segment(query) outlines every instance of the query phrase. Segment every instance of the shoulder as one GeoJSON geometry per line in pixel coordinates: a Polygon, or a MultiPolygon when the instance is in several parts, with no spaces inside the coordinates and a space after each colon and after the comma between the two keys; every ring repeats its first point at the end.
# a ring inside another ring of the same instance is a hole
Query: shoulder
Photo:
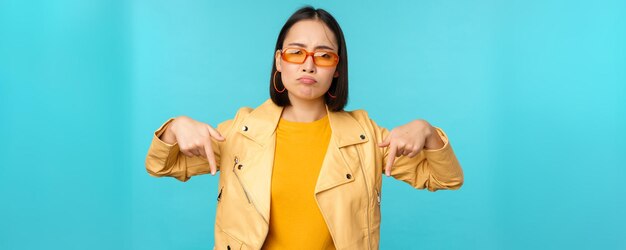
{"type": "Polygon", "coordinates": [[[341,119],[343,122],[352,123],[347,121],[355,121],[358,125],[364,129],[369,130],[376,130],[380,128],[371,118],[366,110],[362,109],[356,109],[358,110],[346,111],[339,111],[339,116],[343,117],[345,118],[341,119]]]}
{"type": "Polygon", "coordinates": [[[358,120],[361,119],[369,119],[369,115],[367,111],[363,109],[356,109],[358,110],[346,111],[341,111],[348,114],[354,118],[358,120]]]}
{"type": "Polygon", "coordinates": [[[219,132],[224,134],[222,135],[229,134],[232,129],[236,124],[240,123],[242,119],[250,114],[253,110],[253,108],[247,107],[240,107],[236,113],[234,118],[226,120],[220,123],[217,128],[219,132]]]}
{"type": "Polygon", "coordinates": [[[236,117],[243,117],[249,115],[253,110],[254,112],[254,108],[246,106],[244,107],[239,108],[235,116],[236,117]]]}
{"type": "Polygon", "coordinates": [[[381,130],[385,130],[385,128],[379,125],[372,119],[367,111],[363,109],[356,109],[358,110],[348,111],[341,111],[355,120],[356,120],[359,125],[366,130],[377,132],[380,132],[381,130]]]}
{"type": "Polygon", "coordinates": [[[236,113],[233,119],[228,120],[227,122],[235,123],[235,124],[239,122],[252,113],[255,109],[251,107],[245,106],[244,107],[240,107],[236,113]]]}
{"type": "Polygon", "coordinates": [[[355,119],[358,123],[363,124],[367,124],[371,123],[371,120],[367,111],[363,109],[356,109],[358,110],[344,111],[339,111],[344,115],[350,117],[353,119],[355,119]]]}

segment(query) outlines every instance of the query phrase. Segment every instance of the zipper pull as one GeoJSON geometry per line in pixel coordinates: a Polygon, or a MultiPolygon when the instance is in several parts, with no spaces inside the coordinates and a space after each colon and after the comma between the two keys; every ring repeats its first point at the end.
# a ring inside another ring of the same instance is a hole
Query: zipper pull
{"type": "Polygon", "coordinates": [[[376,191],[377,198],[377,202],[379,206],[381,202],[381,196],[378,190],[374,190],[376,191]]]}
{"type": "Polygon", "coordinates": [[[223,187],[221,187],[219,193],[217,197],[217,201],[219,202],[221,198],[223,187]]]}
{"type": "Polygon", "coordinates": [[[234,161],[233,170],[234,172],[235,168],[239,162],[239,160],[237,156],[235,156],[234,161]]]}

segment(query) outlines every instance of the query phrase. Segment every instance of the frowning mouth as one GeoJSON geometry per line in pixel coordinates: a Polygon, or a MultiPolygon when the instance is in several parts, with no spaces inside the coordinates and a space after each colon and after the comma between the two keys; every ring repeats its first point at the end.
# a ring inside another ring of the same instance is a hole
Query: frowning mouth
{"type": "Polygon", "coordinates": [[[308,84],[312,84],[317,82],[314,78],[306,76],[304,76],[297,79],[297,80],[301,82],[302,83],[308,84]]]}

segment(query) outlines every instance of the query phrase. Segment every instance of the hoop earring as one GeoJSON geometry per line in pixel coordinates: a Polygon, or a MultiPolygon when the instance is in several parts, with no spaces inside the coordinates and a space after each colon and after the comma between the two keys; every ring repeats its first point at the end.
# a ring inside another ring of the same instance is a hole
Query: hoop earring
{"type": "Polygon", "coordinates": [[[337,96],[332,96],[334,95],[330,94],[330,91],[327,91],[328,95],[332,98],[335,99],[336,97],[337,96]]]}
{"type": "Polygon", "coordinates": [[[275,82],[276,75],[278,72],[279,71],[275,71],[273,75],[273,85],[275,90],[279,93],[283,93],[286,89],[284,86],[283,90],[279,91],[277,87],[276,86],[276,80],[275,82]]]}

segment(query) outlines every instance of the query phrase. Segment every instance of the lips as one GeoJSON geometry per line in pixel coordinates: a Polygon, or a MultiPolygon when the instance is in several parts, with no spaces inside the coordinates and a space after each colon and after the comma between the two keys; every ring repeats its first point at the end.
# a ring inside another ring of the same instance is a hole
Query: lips
{"type": "Polygon", "coordinates": [[[297,79],[297,80],[303,83],[308,84],[312,84],[317,82],[314,78],[306,76],[304,76],[297,79]]]}

